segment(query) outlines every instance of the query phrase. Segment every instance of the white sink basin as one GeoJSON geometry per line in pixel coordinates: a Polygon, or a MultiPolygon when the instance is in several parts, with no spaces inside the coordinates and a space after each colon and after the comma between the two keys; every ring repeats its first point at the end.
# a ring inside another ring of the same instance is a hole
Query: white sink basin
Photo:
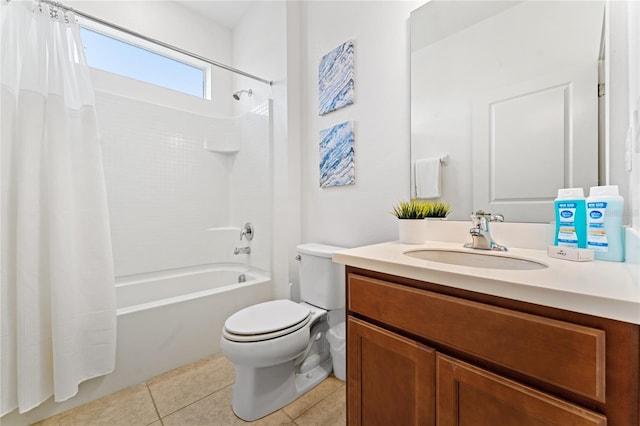
{"type": "Polygon", "coordinates": [[[548,267],[546,264],[536,261],[488,251],[486,252],[474,252],[434,249],[421,249],[403,253],[411,257],[429,261],[457,265],[481,268],[515,270],[531,270],[544,269],[548,267]]]}

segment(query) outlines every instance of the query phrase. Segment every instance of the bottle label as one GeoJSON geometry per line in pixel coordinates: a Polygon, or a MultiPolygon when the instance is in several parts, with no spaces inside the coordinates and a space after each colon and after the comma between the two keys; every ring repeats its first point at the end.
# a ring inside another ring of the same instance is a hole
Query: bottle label
{"type": "Polygon", "coordinates": [[[558,242],[557,246],[577,247],[578,243],[578,240],[575,228],[575,217],[577,204],[572,202],[562,202],[558,203],[559,215],[559,225],[557,238],[558,242]]]}
{"type": "Polygon", "coordinates": [[[599,252],[608,252],[609,246],[605,229],[605,214],[607,206],[607,202],[587,202],[587,221],[588,225],[587,230],[587,247],[599,252]]]}

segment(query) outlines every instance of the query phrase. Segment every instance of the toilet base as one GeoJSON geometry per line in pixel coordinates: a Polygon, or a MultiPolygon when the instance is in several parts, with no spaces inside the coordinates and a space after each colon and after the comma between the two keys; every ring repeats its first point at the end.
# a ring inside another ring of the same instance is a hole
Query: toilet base
{"type": "Polygon", "coordinates": [[[277,366],[253,369],[247,368],[235,368],[236,381],[233,386],[232,407],[235,414],[240,418],[246,421],[253,421],[272,413],[285,406],[313,388],[329,376],[332,371],[332,360],[330,357],[305,373],[290,374],[297,369],[294,365],[295,361],[288,362],[277,366]]]}

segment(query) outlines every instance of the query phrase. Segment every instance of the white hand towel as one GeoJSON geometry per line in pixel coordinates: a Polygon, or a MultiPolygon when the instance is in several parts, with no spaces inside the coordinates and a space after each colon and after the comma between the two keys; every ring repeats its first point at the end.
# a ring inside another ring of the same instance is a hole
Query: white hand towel
{"type": "Polygon", "coordinates": [[[428,199],[441,197],[441,166],[440,157],[429,157],[431,158],[419,159],[414,162],[414,177],[416,198],[428,199]]]}

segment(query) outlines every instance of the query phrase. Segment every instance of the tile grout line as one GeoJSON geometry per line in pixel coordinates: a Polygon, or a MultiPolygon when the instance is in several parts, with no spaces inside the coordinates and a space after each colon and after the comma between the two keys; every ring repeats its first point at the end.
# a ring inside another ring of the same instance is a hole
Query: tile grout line
{"type": "MultiPolygon", "coordinates": [[[[160,416],[159,411],[158,413],[159,417],[162,422],[162,419],[172,415],[180,411],[201,401],[233,385],[233,383],[232,383],[206,395],[191,402],[171,412],[166,414],[164,417],[160,416]]],[[[154,402],[154,407],[155,405],[155,400],[154,402]]]]}
{"type": "Polygon", "coordinates": [[[284,406],[277,411],[281,411],[294,425],[296,425],[295,420],[285,411],[284,410],[284,406]]]}
{"type": "Polygon", "coordinates": [[[148,381],[146,381],[145,384],[151,398],[153,406],[158,418],[160,421],[161,426],[164,426],[164,423],[160,414],[154,398],[150,388],[149,385],[148,381]]]}
{"type": "Polygon", "coordinates": [[[295,419],[292,419],[297,426],[297,422],[295,420],[300,418],[301,417],[306,413],[315,407],[327,398],[329,397],[342,388],[343,384],[332,391],[305,410],[298,415],[295,419]]]}

